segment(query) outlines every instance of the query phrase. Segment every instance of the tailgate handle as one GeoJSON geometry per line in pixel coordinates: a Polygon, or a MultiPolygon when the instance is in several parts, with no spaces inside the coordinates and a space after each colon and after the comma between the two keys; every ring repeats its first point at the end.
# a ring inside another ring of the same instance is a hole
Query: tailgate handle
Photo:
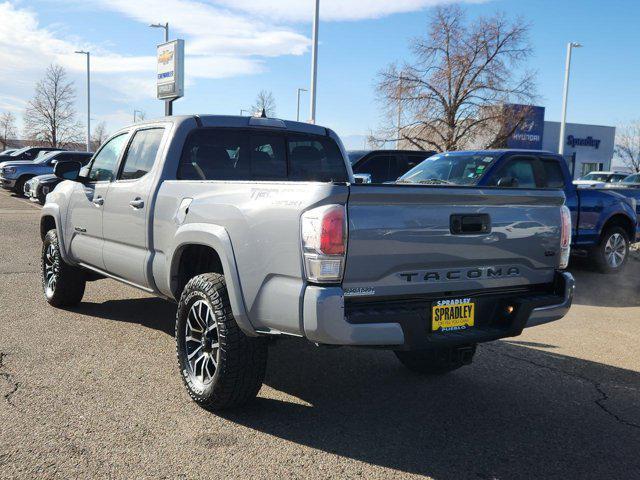
{"type": "Polygon", "coordinates": [[[450,230],[452,234],[478,234],[489,233],[491,230],[491,225],[490,216],[487,214],[474,214],[470,215],[466,214],[455,214],[450,216],[450,230]]]}

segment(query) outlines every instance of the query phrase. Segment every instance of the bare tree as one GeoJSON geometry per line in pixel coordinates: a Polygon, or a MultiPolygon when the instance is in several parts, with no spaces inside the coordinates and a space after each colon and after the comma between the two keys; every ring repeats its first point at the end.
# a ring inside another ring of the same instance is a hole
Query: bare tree
{"type": "Polygon", "coordinates": [[[92,137],[92,151],[96,151],[108,137],[109,135],[106,130],[106,125],[104,121],[102,121],[96,125],[93,132],[92,137]]]}
{"type": "Polygon", "coordinates": [[[74,106],[76,96],[73,82],[67,80],[66,70],[58,65],[50,65],[45,73],[45,77],[36,84],[35,95],[28,103],[24,116],[25,132],[29,137],[42,142],[52,147],[58,147],[81,140],[81,134],[82,124],[76,120],[76,113],[74,106]]]}
{"type": "Polygon", "coordinates": [[[17,130],[15,122],[15,115],[11,112],[3,112],[0,116],[0,143],[2,143],[2,150],[5,150],[7,147],[9,138],[15,138],[17,135],[17,130]]]}
{"type": "Polygon", "coordinates": [[[251,109],[255,113],[260,114],[264,110],[268,117],[274,117],[276,114],[276,106],[275,99],[271,91],[261,90],[258,94],[256,98],[255,102],[251,109]]]}
{"type": "Polygon", "coordinates": [[[515,73],[532,54],[528,42],[528,25],[519,20],[511,23],[501,14],[479,19],[471,23],[467,22],[464,10],[456,6],[448,6],[435,9],[427,36],[413,40],[411,46],[415,59],[403,65],[393,64],[380,73],[377,89],[384,108],[384,125],[376,135],[378,142],[398,141],[417,149],[454,150],[472,145],[490,148],[502,146],[529,114],[528,108],[506,108],[507,103],[531,104],[535,99],[534,74],[526,71],[519,75],[515,73]]]}
{"type": "Polygon", "coordinates": [[[622,161],[624,165],[630,168],[635,172],[640,172],[640,120],[635,120],[629,124],[619,128],[616,137],[615,154],[622,161]]]}

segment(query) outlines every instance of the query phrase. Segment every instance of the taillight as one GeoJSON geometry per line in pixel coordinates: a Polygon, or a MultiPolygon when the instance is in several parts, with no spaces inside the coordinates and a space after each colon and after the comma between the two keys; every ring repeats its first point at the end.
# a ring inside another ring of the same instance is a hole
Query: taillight
{"type": "Polygon", "coordinates": [[[561,227],[560,250],[560,259],[558,268],[564,269],[568,266],[570,253],[571,235],[572,237],[571,228],[571,217],[570,210],[565,206],[561,206],[561,227]]]}
{"type": "Polygon", "coordinates": [[[341,205],[328,205],[304,212],[301,218],[301,230],[305,272],[306,276],[309,281],[320,283],[333,283],[341,281],[344,268],[344,259],[346,251],[347,235],[346,214],[345,207],[341,205]]]}

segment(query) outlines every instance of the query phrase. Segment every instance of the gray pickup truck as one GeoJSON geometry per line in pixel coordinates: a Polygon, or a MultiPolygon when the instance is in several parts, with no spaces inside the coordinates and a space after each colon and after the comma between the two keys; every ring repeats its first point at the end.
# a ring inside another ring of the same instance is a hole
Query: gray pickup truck
{"type": "Polygon", "coordinates": [[[568,261],[571,228],[562,190],[450,186],[356,184],[341,141],[333,131],[315,125],[264,118],[212,116],[176,116],[123,128],[104,143],[86,168],[75,162],[58,162],[54,172],[65,180],[48,196],[41,217],[43,291],[50,305],[61,307],[80,303],[87,282],[109,277],[178,303],[175,331],[179,369],[190,396],[203,407],[214,410],[239,405],[256,396],[264,378],[270,336],[300,336],[320,345],[343,345],[391,349],[405,366],[420,373],[444,373],[471,362],[477,343],[519,335],[524,328],[560,319],[570,309],[574,283],[570,274],[561,271],[568,261]]]}

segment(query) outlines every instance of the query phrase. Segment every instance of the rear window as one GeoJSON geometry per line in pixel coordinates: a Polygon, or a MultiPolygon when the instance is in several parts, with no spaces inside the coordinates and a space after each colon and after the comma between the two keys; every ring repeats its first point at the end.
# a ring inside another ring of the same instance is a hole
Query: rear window
{"type": "Polygon", "coordinates": [[[185,180],[254,180],[286,180],[332,182],[346,182],[348,178],[343,158],[337,145],[332,139],[325,137],[257,130],[243,131],[224,129],[206,128],[195,130],[187,139],[178,170],[177,178],[185,180]]]}

